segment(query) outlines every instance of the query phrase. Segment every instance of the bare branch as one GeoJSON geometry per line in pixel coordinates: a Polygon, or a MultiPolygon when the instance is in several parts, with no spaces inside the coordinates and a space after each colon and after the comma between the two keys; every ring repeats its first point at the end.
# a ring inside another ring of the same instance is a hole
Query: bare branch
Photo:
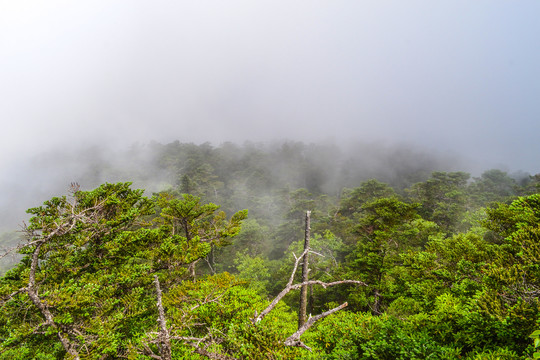
{"type": "Polygon", "coordinates": [[[30,269],[28,284],[26,290],[31,300],[45,318],[46,320],[46,324],[58,330],[57,332],[57,336],[67,353],[71,355],[75,360],[79,360],[80,358],[75,346],[60,330],[54,320],[54,318],[47,305],[47,304],[40,299],[35,284],[35,276],[39,258],[39,253],[42,245],[44,244],[45,240],[37,245],[32,255],[32,261],[30,269]]]}
{"type": "Polygon", "coordinates": [[[147,343],[143,342],[143,344],[142,344],[144,348],[142,352],[142,354],[150,357],[157,360],[162,360],[161,356],[155,354],[152,350],[148,345],[147,343]]]}
{"type": "Polygon", "coordinates": [[[320,314],[313,317],[310,316],[306,323],[305,323],[293,334],[284,341],[285,346],[291,346],[302,347],[307,349],[311,351],[312,350],[299,339],[303,334],[306,331],[317,321],[325,317],[346,307],[348,304],[346,301],[345,303],[337,307],[320,314]]]}
{"type": "Polygon", "coordinates": [[[170,335],[166,325],[165,314],[164,309],[162,303],[162,294],[159,282],[158,276],[154,274],[154,281],[156,289],[157,297],[157,305],[159,316],[158,321],[160,328],[159,338],[161,345],[160,351],[162,360],[171,360],[172,356],[170,341],[170,335]]]}
{"type": "MultiPolygon", "coordinates": [[[[291,284],[293,279],[300,260],[302,257],[296,258],[296,260],[291,277],[285,288],[277,295],[267,308],[266,308],[257,316],[256,314],[252,321],[254,324],[262,320],[277,304],[286,294],[293,290],[298,289],[305,285],[319,285],[325,288],[341,284],[354,284],[358,285],[367,286],[364,282],[356,280],[344,280],[326,283],[319,280],[312,280],[296,284],[291,284]]],[[[305,250],[302,256],[306,253],[305,250]]]]}
{"type": "Polygon", "coordinates": [[[5,298],[1,300],[0,301],[0,307],[1,307],[6,303],[12,299],[13,299],[13,297],[20,293],[23,293],[27,291],[27,288],[22,288],[15,291],[9,295],[5,298]]]}
{"type": "Polygon", "coordinates": [[[308,253],[309,249],[305,249],[302,254],[298,257],[293,253],[294,258],[295,256],[295,263],[290,277],[288,282],[286,286],[274,299],[268,307],[261,312],[257,317],[257,315],[251,320],[254,324],[261,321],[277,304],[286,294],[292,290],[291,288],[299,263],[303,259],[304,255],[308,253]]]}
{"type": "Polygon", "coordinates": [[[203,338],[192,337],[182,336],[171,336],[171,340],[181,340],[187,342],[196,342],[197,344],[198,345],[203,342],[207,339],[207,337],[203,338]]]}
{"type": "Polygon", "coordinates": [[[206,304],[211,303],[216,303],[228,292],[226,291],[222,293],[214,298],[210,299],[209,300],[209,296],[208,296],[202,301],[190,308],[190,311],[192,311],[206,304]]]}
{"type": "Polygon", "coordinates": [[[287,284],[287,286],[289,286],[293,283],[295,274],[296,274],[297,269],[300,262],[303,258],[309,251],[309,249],[305,249],[302,254],[298,257],[293,253],[293,255],[295,258],[295,263],[291,275],[287,284]]]}
{"type": "Polygon", "coordinates": [[[291,286],[289,291],[298,289],[304,285],[319,285],[323,287],[324,288],[331,287],[336,285],[345,284],[354,284],[358,285],[367,286],[367,284],[361,281],[355,280],[343,280],[326,283],[319,280],[310,280],[305,282],[292,285],[291,286]]]}
{"type": "Polygon", "coordinates": [[[309,252],[309,253],[317,255],[323,257],[324,257],[326,256],[318,252],[314,251],[310,249],[309,252]]]}
{"type": "MultiPolygon", "coordinates": [[[[272,311],[281,299],[289,292],[310,285],[319,285],[325,288],[341,284],[351,284],[367,286],[364,282],[356,280],[343,280],[331,282],[325,282],[318,280],[309,280],[303,279],[303,282],[293,285],[293,281],[300,261],[309,252],[309,248],[307,245],[303,253],[300,257],[295,257],[295,263],[289,280],[285,287],[259,315],[255,312],[254,318],[252,319],[252,323],[255,324],[259,322],[272,311]]],[[[283,343],[287,346],[293,346],[302,347],[306,349],[311,350],[308,346],[303,343],[300,339],[304,332],[308,330],[315,322],[325,317],[346,307],[347,303],[346,303],[313,317],[310,316],[308,320],[304,322],[299,322],[299,327],[297,331],[286,339],[283,343]]]]}
{"type": "MultiPolygon", "coordinates": [[[[0,259],[1,259],[9,255],[13,255],[13,252],[22,248],[23,247],[22,245],[19,244],[19,245],[8,248],[1,249],[3,253],[0,255],[0,259]]],[[[23,246],[26,246],[27,246],[26,244],[23,246]]]]}
{"type": "Polygon", "coordinates": [[[71,182],[70,187],[70,193],[74,195],[75,194],[79,191],[80,191],[80,186],[78,182],[71,182]]]}

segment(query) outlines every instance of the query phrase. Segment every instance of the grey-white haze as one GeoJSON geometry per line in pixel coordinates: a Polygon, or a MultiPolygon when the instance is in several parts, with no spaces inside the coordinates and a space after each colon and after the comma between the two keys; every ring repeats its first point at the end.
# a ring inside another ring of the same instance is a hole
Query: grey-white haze
{"type": "Polygon", "coordinates": [[[540,37],[540,2],[487,0],[463,1],[402,0],[372,1],[177,1],[105,0],[83,1],[51,0],[0,0],[0,117],[4,128],[0,135],[1,184],[24,184],[26,178],[43,176],[30,170],[44,152],[67,153],[82,146],[111,146],[117,148],[152,141],[220,142],[269,141],[285,138],[302,141],[332,141],[340,144],[358,141],[411,144],[433,151],[460,155],[485,168],[498,167],[538,174],[540,147],[540,37]]]}

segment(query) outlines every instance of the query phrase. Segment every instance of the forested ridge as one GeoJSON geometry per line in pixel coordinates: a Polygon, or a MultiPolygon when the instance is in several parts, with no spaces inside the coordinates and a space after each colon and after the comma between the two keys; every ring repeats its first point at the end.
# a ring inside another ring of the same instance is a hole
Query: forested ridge
{"type": "Polygon", "coordinates": [[[532,359],[536,342],[529,335],[539,328],[540,256],[540,175],[514,174],[491,168],[474,177],[437,157],[401,148],[388,148],[369,153],[369,147],[359,147],[346,153],[336,147],[289,142],[274,147],[257,144],[211,146],[176,142],[131,149],[126,156],[137,159],[128,166],[116,166],[116,159],[98,158],[67,192],[27,211],[31,217],[19,232],[6,232],[1,238],[5,253],[0,284],[0,359],[456,359],[532,359]],[[309,282],[307,286],[307,312],[314,320],[305,331],[297,332],[302,255],[309,255],[309,282]],[[310,251],[304,250],[306,213],[310,213],[310,251]],[[151,191],[136,190],[141,185],[151,191]]]}

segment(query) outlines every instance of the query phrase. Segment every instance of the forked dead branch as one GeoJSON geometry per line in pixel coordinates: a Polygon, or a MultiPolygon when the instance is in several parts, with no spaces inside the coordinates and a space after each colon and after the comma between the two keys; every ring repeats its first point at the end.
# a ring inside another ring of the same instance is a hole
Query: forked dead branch
{"type": "MultiPolygon", "coordinates": [[[[295,254],[295,263],[289,280],[286,286],[260,314],[256,314],[252,320],[252,324],[257,324],[272,311],[283,297],[289,293],[290,291],[299,289],[307,285],[318,285],[324,288],[342,284],[351,284],[367,286],[364,282],[356,280],[343,280],[331,282],[323,282],[319,280],[309,280],[301,283],[293,284],[294,278],[299,265],[301,261],[310,251],[309,249],[305,249],[303,253],[298,258],[295,254]]],[[[298,346],[310,350],[310,348],[301,341],[300,338],[315,322],[325,317],[346,307],[348,304],[346,302],[337,307],[315,316],[309,318],[297,331],[286,339],[283,343],[288,346],[298,346]]]]}
{"type": "MultiPolygon", "coordinates": [[[[165,314],[162,304],[161,295],[161,291],[158,279],[156,275],[155,281],[157,300],[159,332],[149,334],[150,338],[149,343],[155,344],[159,344],[159,355],[155,353],[146,345],[143,353],[157,360],[171,360],[171,350],[170,346],[171,340],[180,340],[185,344],[193,347],[193,351],[210,359],[219,360],[236,360],[233,356],[211,351],[209,349],[212,345],[216,345],[227,341],[225,335],[221,336],[215,336],[220,331],[216,329],[208,329],[208,333],[203,337],[196,337],[176,336],[171,334],[174,332],[167,328],[165,314]]],[[[364,282],[356,280],[343,280],[331,282],[325,282],[317,280],[309,280],[301,283],[293,284],[294,278],[298,268],[304,256],[310,252],[308,248],[299,256],[293,255],[296,259],[288,282],[285,287],[260,314],[255,313],[255,315],[251,320],[251,326],[255,326],[267,316],[290,291],[299,289],[306,285],[318,285],[324,288],[342,284],[350,284],[366,286],[364,282]]],[[[281,342],[286,346],[301,347],[311,351],[311,348],[302,342],[300,338],[304,333],[318,321],[348,306],[346,302],[339,306],[317,315],[309,317],[305,323],[299,327],[297,331],[281,342]]],[[[212,299],[206,299],[198,304],[197,307],[212,303],[219,303],[223,294],[212,299]]]]}

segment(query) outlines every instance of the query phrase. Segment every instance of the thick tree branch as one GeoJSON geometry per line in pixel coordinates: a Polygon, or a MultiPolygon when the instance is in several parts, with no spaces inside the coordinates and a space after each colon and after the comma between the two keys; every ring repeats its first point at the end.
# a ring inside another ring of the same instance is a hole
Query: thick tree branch
{"type": "Polygon", "coordinates": [[[354,284],[358,285],[367,286],[367,284],[361,281],[355,280],[343,280],[331,282],[326,283],[319,280],[310,280],[305,282],[296,284],[290,286],[290,290],[295,290],[305,285],[319,285],[323,287],[324,288],[331,287],[336,285],[345,284],[354,284]]]}
{"type": "Polygon", "coordinates": [[[309,251],[305,250],[300,257],[296,257],[293,253],[296,259],[290,278],[286,286],[274,299],[267,308],[265,308],[258,316],[255,312],[255,316],[252,320],[253,324],[260,322],[277,304],[286,294],[292,290],[291,288],[298,265],[303,256],[309,251]]]}
{"type": "Polygon", "coordinates": [[[27,287],[16,290],[5,298],[1,300],[0,301],[0,307],[4,306],[4,304],[13,299],[13,297],[20,293],[24,293],[27,292],[27,287]]]}
{"type": "Polygon", "coordinates": [[[308,346],[303,343],[300,339],[304,332],[308,330],[315,322],[325,317],[346,307],[348,304],[346,301],[345,303],[337,307],[315,316],[310,318],[293,334],[284,341],[285,346],[293,346],[302,347],[311,350],[308,346]]]}

